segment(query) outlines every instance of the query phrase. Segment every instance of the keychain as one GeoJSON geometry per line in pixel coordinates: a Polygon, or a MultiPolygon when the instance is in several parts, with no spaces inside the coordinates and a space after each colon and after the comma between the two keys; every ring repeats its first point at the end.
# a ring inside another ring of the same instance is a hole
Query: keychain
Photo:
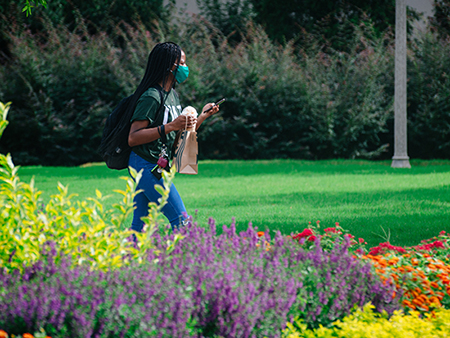
{"type": "Polygon", "coordinates": [[[152,170],[152,172],[158,180],[161,179],[162,174],[162,170],[164,170],[169,171],[170,169],[169,161],[167,152],[167,148],[165,144],[162,147],[157,164],[152,170]]]}

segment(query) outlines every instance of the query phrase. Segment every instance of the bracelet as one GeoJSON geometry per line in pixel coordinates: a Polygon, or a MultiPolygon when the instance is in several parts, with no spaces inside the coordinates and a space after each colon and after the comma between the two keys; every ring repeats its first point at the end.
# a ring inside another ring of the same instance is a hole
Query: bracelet
{"type": "Polygon", "coordinates": [[[158,132],[161,138],[163,138],[163,135],[165,135],[165,125],[160,125],[162,126],[158,126],[157,129],[158,132]]]}

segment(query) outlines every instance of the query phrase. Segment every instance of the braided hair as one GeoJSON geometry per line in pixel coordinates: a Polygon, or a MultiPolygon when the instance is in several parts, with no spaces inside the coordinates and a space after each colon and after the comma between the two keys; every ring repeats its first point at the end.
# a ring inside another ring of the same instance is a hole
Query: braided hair
{"type": "MultiPolygon", "coordinates": [[[[162,86],[164,89],[171,69],[174,64],[179,64],[181,57],[181,47],[172,42],[165,42],[163,43],[158,43],[152,50],[149,55],[147,65],[144,76],[133,95],[133,97],[127,108],[127,113],[132,113],[135,109],[139,98],[150,88],[162,82],[162,86]]],[[[174,78],[171,87],[175,87],[176,80],[174,78]]],[[[174,77],[177,71],[177,67],[173,73],[174,77]]],[[[168,94],[165,95],[164,102],[167,97],[168,94]]]]}

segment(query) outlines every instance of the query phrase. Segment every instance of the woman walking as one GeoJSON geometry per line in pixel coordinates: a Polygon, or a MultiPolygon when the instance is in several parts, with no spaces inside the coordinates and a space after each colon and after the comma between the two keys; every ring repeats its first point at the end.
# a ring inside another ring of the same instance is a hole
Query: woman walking
{"type": "MultiPolygon", "coordinates": [[[[134,110],[128,141],[132,150],[129,160],[129,166],[138,171],[143,170],[142,177],[136,188],[144,191],[136,195],[134,202],[135,207],[131,229],[141,233],[144,224],[141,218],[148,215],[148,202],[156,202],[161,195],[154,188],[155,184],[163,185],[163,181],[151,171],[157,167],[158,160],[162,157],[169,159],[173,157],[172,148],[178,131],[186,128],[199,127],[206,118],[216,113],[220,109],[212,103],[208,103],[203,107],[202,112],[197,118],[181,115],[181,106],[177,95],[174,90],[175,84],[183,82],[188,78],[189,72],[184,51],[177,44],[170,42],[158,43],[150,53],[144,77],[138,87],[128,108],[134,110]]],[[[162,212],[166,216],[173,228],[183,224],[187,217],[185,206],[175,186],[172,184],[167,204],[163,207],[162,212]]]]}

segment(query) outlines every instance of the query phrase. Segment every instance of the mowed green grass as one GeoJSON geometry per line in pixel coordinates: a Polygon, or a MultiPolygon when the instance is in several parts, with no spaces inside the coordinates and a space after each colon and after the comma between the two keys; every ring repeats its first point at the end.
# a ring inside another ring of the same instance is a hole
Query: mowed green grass
{"type": "MultiPolygon", "coordinates": [[[[280,231],[284,234],[301,231],[311,222],[315,224],[319,220],[321,227],[331,227],[337,222],[357,237],[363,237],[370,247],[388,239],[392,244],[405,246],[416,245],[423,239],[435,236],[442,230],[450,231],[450,161],[411,161],[412,169],[392,169],[389,161],[377,162],[350,160],[322,161],[273,160],[269,161],[199,161],[199,174],[194,176],[177,174],[175,184],[190,214],[197,214],[197,221],[206,227],[209,217],[214,218],[219,230],[224,224],[229,225],[235,219],[238,230],[245,230],[250,222],[261,230],[280,231]]],[[[126,171],[114,171],[101,164],[93,164],[82,167],[22,167],[19,172],[21,179],[28,183],[33,175],[37,188],[43,191],[42,197],[45,203],[51,194],[57,193],[57,181],[69,186],[69,192],[78,194],[77,199],[94,196],[96,188],[104,194],[111,194],[108,204],[116,202],[121,198],[112,190],[125,188],[125,182],[118,177],[128,175],[126,171]]]]}

